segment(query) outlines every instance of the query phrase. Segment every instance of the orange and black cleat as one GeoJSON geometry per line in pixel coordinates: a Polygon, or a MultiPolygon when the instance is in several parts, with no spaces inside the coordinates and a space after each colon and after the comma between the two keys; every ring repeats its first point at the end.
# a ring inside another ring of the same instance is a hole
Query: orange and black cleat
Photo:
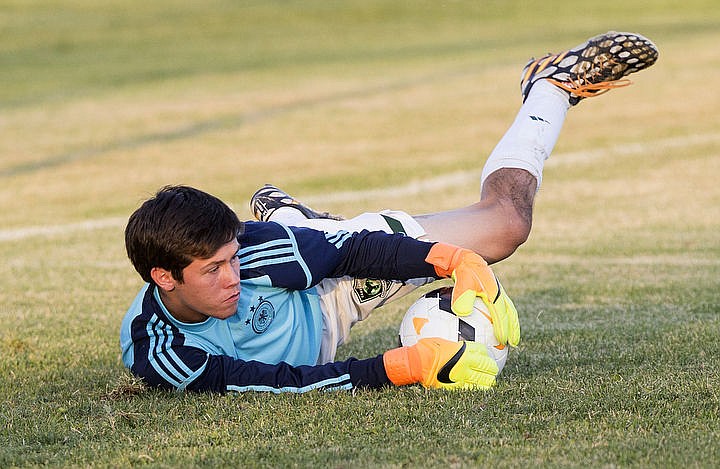
{"type": "Polygon", "coordinates": [[[615,88],[627,86],[633,83],[628,79],[622,79],[627,75],[647,68],[654,64],[658,57],[658,50],[654,43],[640,34],[611,31],[589,39],[584,43],[562,53],[549,55],[536,59],[531,59],[524,68],[521,79],[521,91],[524,103],[534,83],[541,79],[546,79],[569,94],[569,103],[574,105],[584,98],[597,96],[615,88]]]}

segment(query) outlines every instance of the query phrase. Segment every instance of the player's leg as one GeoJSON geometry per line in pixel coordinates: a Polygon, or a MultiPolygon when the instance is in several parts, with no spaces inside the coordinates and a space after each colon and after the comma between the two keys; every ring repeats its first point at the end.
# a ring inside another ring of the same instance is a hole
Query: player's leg
{"type": "MultiPolygon", "coordinates": [[[[522,105],[515,120],[489,157],[483,169],[481,196],[478,202],[459,209],[416,216],[416,220],[429,239],[451,243],[475,250],[490,262],[495,262],[509,256],[526,240],[531,228],[533,199],[541,182],[544,162],[552,151],[564,122],[567,109],[584,98],[599,95],[613,88],[630,84],[623,77],[652,65],[659,55],[654,44],[643,36],[632,33],[618,33],[613,31],[592,38],[570,50],[531,61],[525,66],[521,81],[522,105]]],[[[296,223],[304,222],[327,227],[335,222],[314,211],[311,216],[299,209],[296,223]]],[[[367,229],[375,229],[386,221],[378,213],[374,222],[368,224],[367,229]]]]}
{"type": "Polygon", "coordinates": [[[251,208],[257,219],[265,221],[276,221],[289,225],[309,227],[325,231],[344,230],[348,231],[371,230],[403,232],[413,237],[445,242],[474,250],[491,263],[507,257],[527,239],[531,226],[533,201],[542,176],[543,165],[556,142],[569,105],[567,93],[545,81],[535,86],[526,101],[521,107],[515,120],[486,161],[481,182],[482,187],[479,201],[462,208],[414,216],[415,223],[408,221],[405,212],[366,213],[349,220],[341,220],[336,216],[316,211],[274,186],[266,186],[257,191],[251,199],[251,208]]]}
{"type": "Polygon", "coordinates": [[[377,212],[364,213],[349,219],[326,212],[319,212],[274,186],[267,184],[253,195],[250,202],[251,210],[257,220],[278,222],[290,226],[306,227],[328,232],[344,231],[357,232],[364,230],[373,231],[384,231],[390,233],[403,233],[414,238],[422,237],[425,233],[422,227],[411,216],[404,212],[388,210],[377,212]]]}
{"type": "Polygon", "coordinates": [[[266,221],[271,220],[290,225],[309,227],[326,231],[358,231],[362,229],[387,231],[388,225],[410,227],[391,230],[404,232],[413,237],[445,242],[474,250],[491,263],[507,257],[527,239],[531,226],[533,201],[542,177],[543,164],[552,151],[569,107],[568,94],[546,81],[536,85],[519,111],[515,120],[486,161],[482,175],[480,201],[462,208],[414,216],[415,224],[407,221],[407,215],[402,212],[367,213],[349,220],[340,220],[336,216],[315,211],[274,186],[265,186],[251,198],[251,207],[257,219],[266,221]]]}
{"type": "Polygon", "coordinates": [[[415,217],[431,238],[473,249],[491,263],[509,256],[527,239],[531,229],[533,200],[541,182],[544,162],[549,156],[559,136],[568,109],[584,98],[599,95],[613,88],[629,85],[629,81],[621,78],[650,66],[656,61],[658,54],[656,47],[649,39],[635,33],[620,33],[612,31],[592,38],[570,50],[529,61],[523,71],[521,82],[522,105],[515,120],[486,161],[482,174],[480,201],[465,208],[415,217]]]}
{"type": "Polygon", "coordinates": [[[446,211],[414,216],[426,233],[425,239],[444,242],[471,249],[477,252],[490,264],[510,256],[527,238],[531,230],[533,202],[537,185],[536,178],[526,170],[514,168],[502,168],[489,175],[483,186],[480,201],[465,207],[446,211]]]}
{"type": "Polygon", "coordinates": [[[423,215],[415,215],[416,219],[426,232],[429,239],[441,241],[472,249],[480,254],[491,264],[509,256],[526,240],[531,230],[533,202],[542,179],[544,163],[551,153],[556,143],[570,106],[567,93],[544,80],[534,87],[518,112],[514,121],[487,159],[482,171],[480,201],[462,208],[423,215]]]}

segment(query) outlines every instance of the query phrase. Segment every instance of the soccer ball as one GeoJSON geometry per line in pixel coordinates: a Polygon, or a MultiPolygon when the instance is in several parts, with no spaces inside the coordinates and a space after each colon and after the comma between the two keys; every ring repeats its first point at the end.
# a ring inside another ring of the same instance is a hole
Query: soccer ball
{"type": "Polygon", "coordinates": [[[489,356],[495,360],[500,372],[505,365],[508,353],[508,346],[500,345],[495,336],[493,327],[487,307],[480,298],[475,299],[474,310],[469,316],[458,317],[451,310],[451,301],[452,287],[444,287],[433,290],[416,300],[407,311],[401,323],[399,333],[401,346],[413,346],[418,340],[428,337],[438,337],[454,341],[462,340],[482,343],[486,346],[489,356]]]}

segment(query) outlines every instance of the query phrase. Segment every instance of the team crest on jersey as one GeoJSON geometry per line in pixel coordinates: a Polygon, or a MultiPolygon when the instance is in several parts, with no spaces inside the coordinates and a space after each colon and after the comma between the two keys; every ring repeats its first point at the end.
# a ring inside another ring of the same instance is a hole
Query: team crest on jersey
{"type": "Polygon", "coordinates": [[[362,303],[373,300],[386,294],[386,293],[392,284],[392,281],[371,279],[354,279],[353,284],[353,290],[358,298],[359,302],[362,303]]]}
{"type": "Polygon", "coordinates": [[[254,332],[257,334],[261,334],[266,331],[274,319],[275,317],[275,310],[273,304],[259,296],[257,306],[251,306],[250,311],[253,317],[245,322],[251,324],[254,332]]]}

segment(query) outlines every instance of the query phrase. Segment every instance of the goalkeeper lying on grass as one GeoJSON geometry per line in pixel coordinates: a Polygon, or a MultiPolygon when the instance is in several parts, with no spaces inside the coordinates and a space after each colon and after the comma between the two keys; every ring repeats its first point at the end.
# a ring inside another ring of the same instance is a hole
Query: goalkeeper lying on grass
{"type": "Polygon", "coordinates": [[[178,185],[164,188],[132,214],[126,229],[126,248],[132,264],[146,283],[127,312],[121,328],[121,343],[124,365],[150,385],[179,390],[301,392],[317,389],[347,389],[419,383],[430,388],[490,388],[495,382],[497,366],[480,344],[424,338],[414,346],[394,349],[374,358],[335,362],[335,353],[357,321],[365,319],[372,310],[434,279],[452,277],[455,281],[452,308],[458,315],[469,314],[476,296],[481,297],[490,311],[499,343],[516,346],[521,338],[517,312],[487,264],[507,257],[528,238],[534,197],[541,180],[544,161],[552,151],[569,108],[582,99],[628,83],[622,77],[652,65],[658,56],[654,44],[637,34],[608,32],[563,53],[529,61],[521,81],[523,104],[515,121],[484,164],[480,202],[461,209],[414,217],[402,212],[380,212],[346,220],[312,210],[273,186],[262,187],[250,202],[258,221],[242,223],[223,201],[196,189],[178,185]]]}

